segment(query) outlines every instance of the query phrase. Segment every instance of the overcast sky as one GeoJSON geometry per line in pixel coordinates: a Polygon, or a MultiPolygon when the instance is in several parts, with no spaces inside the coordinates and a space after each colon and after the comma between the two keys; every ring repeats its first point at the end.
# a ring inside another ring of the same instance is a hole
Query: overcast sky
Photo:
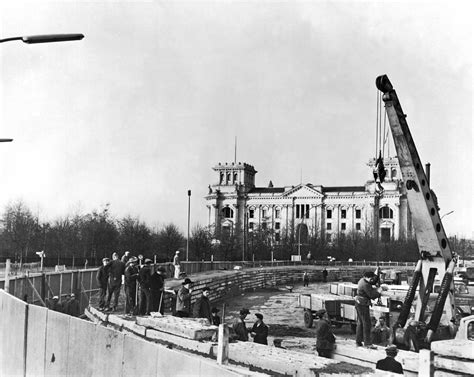
{"type": "Polygon", "coordinates": [[[25,2],[3,0],[0,6],[1,38],[22,35],[77,32],[86,35],[82,42],[28,45],[16,41],[0,45],[0,137],[14,137],[14,143],[0,144],[0,209],[10,202],[21,199],[45,221],[80,211],[87,212],[109,203],[114,216],[135,215],[153,227],[173,222],[185,232],[187,220],[187,190],[192,189],[191,224],[207,225],[205,198],[208,184],[218,182],[212,166],[234,160],[234,136],[238,138],[237,161],[251,163],[257,171],[256,184],[265,187],[271,179],[275,186],[296,185],[302,181],[324,186],[362,185],[372,176],[366,164],[375,152],[376,76],[387,73],[398,94],[423,163],[431,162],[431,186],[437,195],[442,214],[455,211],[442,220],[448,234],[473,237],[472,10],[468,2],[360,1],[341,2],[212,2],[104,1],[25,2]]]}

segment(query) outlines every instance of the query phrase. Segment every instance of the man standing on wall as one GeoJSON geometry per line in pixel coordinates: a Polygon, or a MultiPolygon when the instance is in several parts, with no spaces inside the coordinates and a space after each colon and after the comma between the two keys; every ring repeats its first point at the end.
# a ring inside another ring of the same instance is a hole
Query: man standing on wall
{"type": "Polygon", "coordinates": [[[178,290],[176,304],[176,316],[181,317],[189,317],[191,312],[191,300],[192,292],[191,285],[193,282],[187,277],[182,283],[182,287],[178,290]]]}
{"type": "Polygon", "coordinates": [[[139,278],[138,276],[140,288],[139,303],[139,315],[150,315],[151,305],[150,280],[152,272],[151,268],[152,260],[147,258],[144,260],[144,264],[139,271],[139,278]]]}
{"type": "Polygon", "coordinates": [[[125,272],[124,271],[125,279],[125,292],[126,296],[125,309],[125,314],[131,314],[135,313],[136,303],[136,297],[137,281],[139,273],[137,266],[138,259],[135,257],[131,257],[126,265],[125,272]]]}
{"type": "Polygon", "coordinates": [[[194,303],[193,310],[193,317],[196,318],[204,318],[208,320],[209,320],[209,324],[212,324],[212,319],[211,308],[209,299],[210,289],[209,287],[204,287],[202,291],[202,294],[200,298],[194,303]]]}
{"type": "Polygon", "coordinates": [[[112,311],[116,311],[122,283],[122,277],[124,274],[125,268],[125,264],[118,258],[118,253],[114,252],[112,256],[112,262],[110,262],[109,275],[109,283],[108,288],[109,290],[107,300],[107,309],[112,311]],[[113,308],[110,308],[110,303],[113,294],[114,296],[113,308]]]}
{"type": "Polygon", "coordinates": [[[164,283],[165,277],[164,275],[166,271],[163,266],[158,266],[153,274],[151,275],[150,280],[151,307],[150,311],[155,312],[159,312],[164,315],[163,293],[164,295],[164,283]]]}
{"type": "Polygon", "coordinates": [[[239,318],[235,319],[235,320],[232,327],[234,332],[236,336],[236,340],[243,341],[248,341],[248,330],[246,326],[245,319],[250,312],[247,308],[242,308],[239,313],[239,318]]]}
{"type": "Polygon", "coordinates": [[[109,268],[108,263],[109,265],[110,259],[108,258],[103,258],[102,261],[102,266],[97,270],[96,279],[100,291],[99,292],[99,310],[104,310],[105,308],[105,298],[107,293],[108,277],[109,271],[108,273],[109,268]]]}
{"type": "Polygon", "coordinates": [[[180,252],[178,249],[175,253],[174,260],[173,258],[174,273],[174,277],[175,279],[179,279],[180,277],[180,269],[181,265],[179,256],[180,252]]]}

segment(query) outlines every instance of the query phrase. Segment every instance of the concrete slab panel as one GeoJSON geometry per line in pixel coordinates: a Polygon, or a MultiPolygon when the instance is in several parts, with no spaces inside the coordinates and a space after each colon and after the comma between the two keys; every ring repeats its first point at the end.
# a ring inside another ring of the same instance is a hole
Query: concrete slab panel
{"type": "Polygon", "coordinates": [[[2,291],[2,310],[1,315],[2,329],[1,336],[2,350],[0,375],[6,376],[15,375],[24,375],[25,357],[26,326],[25,321],[27,313],[27,304],[24,302],[2,291]]]}
{"type": "Polygon", "coordinates": [[[184,355],[183,353],[162,347],[160,347],[158,352],[157,365],[157,372],[160,377],[190,377],[190,371],[194,371],[197,376],[200,370],[201,358],[197,356],[184,355]]]}
{"type": "Polygon", "coordinates": [[[91,347],[94,338],[96,334],[96,326],[94,323],[77,318],[71,317],[69,324],[69,332],[67,374],[69,376],[86,377],[93,376],[94,347],[91,347]]]}
{"type": "Polygon", "coordinates": [[[108,377],[119,377],[123,375],[122,372],[123,348],[125,335],[116,330],[110,329],[100,326],[96,326],[96,330],[94,338],[91,341],[91,347],[94,340],[94,353],[93,368],[94,372],[93,376],[108,377]]]}
{"type": "Polygon", "coordinates": [[[123,376],[158,376],[157,371],[158,345],[139,339],[127,336],[126,336],[124,340],[123,352],[124,356],[123,361],[123,376]]]}
{"type": "Polygon", "coordinates": [[[70,316],[50,310],[48,310],[46,329],[46,340],[45,363],[45,375],[52,376],[63,376],[67,374],[68,351],[69,337],[69,328],[70,316]]]}
{"type": "Polygon", "coordinates": [[[26,375],[44,376],[45,358],[46,330],[48,310],[47,308],[34,305],[29,305],[28,312],[27,344],[26,367],[26,375]]]}

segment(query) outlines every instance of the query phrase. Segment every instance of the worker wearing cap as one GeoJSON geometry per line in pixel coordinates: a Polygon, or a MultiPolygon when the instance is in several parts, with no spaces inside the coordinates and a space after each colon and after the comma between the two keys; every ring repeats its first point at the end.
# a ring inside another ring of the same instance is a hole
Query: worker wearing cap
{"type": "Polygon", "coordinates": [[[105,309],[105,298],[107,293],[108,279],[108,272],[110,259],[108,258],[103,258],[102,260],[102,264],[97,271],[96,276],[96,280],[100,291],[99,292],[99,310],[101,310],[105,309]]]}
{"type": "Polygon", "coordinates": [[[334,335],[333,335],[330,323],[328,320],[326,310],[322,308],[315,313],[316,320],[315,324],[316,334],[316,349],[319,356],[328,358],[332,358],[332,354],[334,349],[335,339],[334,335]]]}
{"type": "Polygon", "coordinates": [[[376,369],[382,370],[398,374],[403,374],[403,368],[401,363],[395,360],[398,353],[398,348],[394,345],[390,345],[385,348],[387,357],[376,362],[376,369]]]}
{"type": "Polygon", "coordinates": [[[125,292],[126,296],[125,307],[125,314],[131,314],[135,312],[136,305],[137,287],[137,282],[139,274],[139,270],[137,266],[138,258],[134,257],[130,257],[130,258],[126,264],[125,273],[125,292]]]}
{"type": "Polygon", "coordinates": [[[125,268],[125,264],[118,258],[118,253],[114,252],[112,255],[112,261],[110,262],[109,275],[108,292],[107,301],[106,305],[108,310],[117,311],[118,302],[122,284],[122,278],[124,274],[125,268]],[[113,305],[110,309],[110,305],[112,297],[113,295],[113,305]]]}
{"type": "Polygon", "coordinates": [[[235,319],[233,324],[232,327],[235,334],[236,340],[243,341],[248,341],[248,330],[246,326],[245,319],[250,312],[247,308],[242,308],[239,313],[239,317],[235,319]]]}
{"type": "Polygon", "coordinates": [[[138,278],[140,290],[139,301],[139,315],[150,315],[151,305],[150,278],[152,273],[151,266],[152,262],[151,259],[145,258],[143,267],[139,270],[139,274],[138,278]]]}
{"type": "Polygon", "coordinates": [[[372,345],[371,334],[371,329],[372,327],[370,313],[371,300],[374,299],[379,298],[383,289],[373,287],[373,283],[375,276],[374,272],[370,271],[366,271],[358,283],[357,294],[355,297],[355,307],[357,315],[356,342],[357,346],[362,346],[362,341],[364,341],[364,346],[368,348],[377,348],[372,345]]]}
{"type": "Polygon", "coordinates": [[[260,313],[256,313],[255,315],[257,319],[252,328],[251,333],[250,333],[253,338],[255,343],[257,343],[267,345],[268,343],[267,339],[268,335],[268,327],[263,321],[263,315],[260,313]]]}
{"type": "Polygon", "coordinates": [[[179,253],[180,255],[180,251],[178,250],[177,250],[173,259],[174,273],[174,277],[175,279],[179,279],[180,275],[180,266],[181,268],[179,253]]]}
{"type": "Polygon", "coordinates": [[[151,305],[151,311],[155,312],[159,312],[164,315],[164,306],[163,301],[164,285],[165,275],[166,269],[162,266],[158,266],[155,270],[155,272],[151,275],[150,280],[151,305]]]}
{"type": "Polygon", "coordinates": [[[215,307],[214,307],[211,309],[212,323],[215,326],[219,326],[221,322],[221,319],[219,315],[218,316],[219,309],[215,307]]]}
{"type": "Polygon", "coordinates": [[[192,293],[191,284],[194,284],[189,278],[185,278],[185,280],[181,283],[182,285],[178,291],[176,299],[176,316],[181,317],[189,317],[191,313],[191,299],[192,293]]]}
{"type": "Polygon", "coordinates": [[[204,287],[202,291],[202,294],[200,298],[194,303],[193,310],[193,317],[196,318],[204,318],[208,320],[210,325],[211,323],[212,325],[212,319],[211,308],[209,298],[210,292],[210,288],[208,287],[204,287]]]}

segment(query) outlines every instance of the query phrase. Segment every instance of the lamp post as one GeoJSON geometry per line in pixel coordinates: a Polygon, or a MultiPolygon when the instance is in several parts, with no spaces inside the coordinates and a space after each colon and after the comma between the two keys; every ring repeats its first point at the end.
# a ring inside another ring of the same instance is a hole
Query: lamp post
{"type": "Polygon", "coordinates": [[[190,206],[191,190],[188,190],[188,208],[187,227],[187,233],[186,252],[186,261],[190,260],[189,259],[189,245],[190,227],[190,206]]]}

